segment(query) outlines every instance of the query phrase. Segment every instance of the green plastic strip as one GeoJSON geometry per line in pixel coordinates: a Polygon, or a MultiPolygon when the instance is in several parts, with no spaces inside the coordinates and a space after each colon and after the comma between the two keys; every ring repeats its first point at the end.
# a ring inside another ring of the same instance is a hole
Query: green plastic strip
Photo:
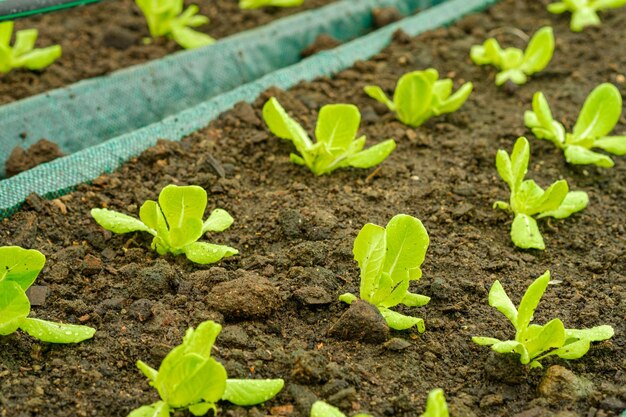
{"type": "Polygon", "coordinates": [[[310,80],[322,76],[330,76],[353,65],[354,61],[368,59],[388,45],[394,32],[400,28],[411,36],[451,23],[468,13],[481,10],[497,2],[499,0],[452,0],[345,44],[331,51],[322,52],[289,67],[277,71],[167,118],[162,121],[118,137],[101,144],[39,166],[9,179],[0,182],[0,217],[5,217],[14,212],[30,193],[34,192],[48,198],[53,198],[64,194],[80,183],[88,182],[103,173],[115,170],[125,162],[156,143],[158,138],[177,140],[201,128],[240,101],[252,101],[262,92],[271,86],[288,88],[303,80],[310,80]]]}
{"type": "Polygon", "coordinates": [[[323,7],[278,20],[268,25],[223,39],[208,47],[175,53],[164,58],[119,71],[107,76],[87,80],[0,107],[0,179],[4,172],[4,162],[16,146],[28,147],[42,138],[56,143],[66,155],[157,122],[259,78],[269,73],[296,63],[301,60],[300,52],[320,34],[325,33],[341,41],[348,41],[369,32],[373,24],[372,8],[384,6],[396,6],[405,14],[441,1],[435,0],[341,0],[323,7]]]}
{"type": "Polygon", "coordinates": [[[103,1],[101,0],[0,0],[0,21],[13,20],[38,14],[46,13],[78,6],[103,1]]]}

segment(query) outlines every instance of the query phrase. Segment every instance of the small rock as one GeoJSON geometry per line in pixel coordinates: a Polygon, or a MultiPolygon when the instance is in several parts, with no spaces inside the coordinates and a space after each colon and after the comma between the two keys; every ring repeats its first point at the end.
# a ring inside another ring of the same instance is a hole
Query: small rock
{"type": "Polygon", "coordinates": [[[324,288],[316,286],[308,286],[297,289],[294,293],[294,296],[302,303],[306,305],[322,305],[331,303],[333,300],[331,296],[324,288]]]}
{"type": "Polygon", "coordinates": [[[591,392],[592,386],[591,382],[575,375],[573,372],[559,365],[552,365],[546,372],[539,385],[539,393],[551,401],[560,401],[558,400],[575,401],[584,398],[591,392]]]}
{"type": "Polygon", "coordinates": [[[411,346],[411,343],[403,339],[394,337],[384,343],[383,347],[386,349],[394,351],[400,351],[405,349],[411,346]]]}
{"type": "Polygon", "coordinates": [[[222,331],[219,337],[220,342],[220,346],[240,348],[248,347],[249,343],[249,337],[245,330],[241,326],[233,325],[229,325],[223,327],[222,331]]]}
{"type": "Polygon", "coordinates": [[[321,382],[325,380],[325,369],[328,362],[324,355],[316,351],[298,351],[294,353],[292,376],[297,383],[312,384],[321,382]]]}
{"type": "Polygon", "coordinates": [[[242,121],[248,124],[254,126],[259,127],[261,126],[261,122],[251,105],[245,102],[239,102],[234,106],[233,111],[234,115],[242,121]]]}
{"type": "Polygon", "coordinates": [[[328,34],[320,34],[313,43],[301,51],[302,58],[305,58],[315,54],[321,51],[326,50],[332,49],[336,47],[342,43],[328,34]]]}
{"type": "Polygon", "coordinates": [[[385,320],[376,307],[362,300],[356,300],[351,304],[349,309],[340,317],[339,321],[332,326],[329,331],[329,335],[344,340],[356,340],[373,343],[380,343],[386,340],[389,332],[389,328],[385,320]]]}
{"type": "Polygon", "coordinates": [[[87,254],[83,260],[82,267],[82,273],[88,276],[93,275],[99,272],[103,269],[103,264],[101,259],[91,254],[87,254]]]}
{"type": "Polygon", "coordinates": [[[302,237],[303,233],[303,228],[305,220],[301,213],[297,210],[293,209],[288,209],[280,212],[278,219],[279,224],[283,233],[286,237],[291,238],[302,237]]]}
{"type": "Polygon", "coordinates": [[[403,16],[396,7],[379,7],[372,10],[372,14],[375,28],[380,28],[387,25],[400,20],[404,17],[403,16]]]}
{"type": "Polygon", "coordinates": [[[30,302],[31,306],[41,306],[45,304],[46,297],[48,293],[48,286],[43,286],[33,285],[27,289],[26,294],[30,302]]]}
{"type": "Polygon", "coordinates": [[[449,298],[452,294],[452,290],[449,284],[443,279],[439,277],[436,277],[430,286],[430,289],[433,299],[442,299],[444,300],[449,298]]]}
{"type": "Polygon", "coordinates": [[[279,290],[266,278],[259,275],[251,271],[239,270],[241,277],[233,280],[220,283],[214,286],[211,290],[207,298],[208,305],[223,314],[226,319],[240,319],[265,317],[280,306],[282,302],[279,290]]]}

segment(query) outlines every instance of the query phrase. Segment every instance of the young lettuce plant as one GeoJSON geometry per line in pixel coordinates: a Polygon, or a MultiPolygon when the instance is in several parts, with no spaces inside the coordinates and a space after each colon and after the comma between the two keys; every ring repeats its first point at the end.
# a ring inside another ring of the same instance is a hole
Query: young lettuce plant
{"type": "Polygon", "coordinates": [[[304,0],[240,0],[239,5],[240,9],[255,9],[263,7],[294,7],[299,6],[303,4],[304,0]]]}
{"type": "Polygon", "coordinates": [[[0,23],[0,73],[7,73],[13,69],[24,68],[31,70],[41,70],[49,66],[60,57],[62,53],[62,49],[60,45],[56,45],[44,48],[34,48],[38,33],[37,29],[31,29],[18,31],[15,36],[15,42],[13,46],[10,45],[11,38],[15,24],[11,21],[0,23]]]}
{"type": "Polygon", "coordinates": [[[528,45],[525,51],[515,48],[507,48],[503,50],[495,38],[491,38],[485,41],[483,45],[476,45],[471,47],[470,56],[473,62],[478,65],[493,65],[501,71],[496,75],[496,85],[500,86],[509,80],[518,85],[525,84],[529,76],[542,70],[548,65],[552,58],[555,45],[553,31],[551,27],[543,27],[536,32],[530,40],[528,45]]]}
{"type": "Polygon", "coordinates": [[[161,192],[157,202],[148,199],[140,208],[139,219],[121,213],[106,209],[92,209],[91,214],[98,224],[110,231],[119,234],[141,231],[147,232],[154,236],[150,247],[161,255],[168,253],[175,255],[185,254],[190,261],[201,264],[215,263],[224,258],[237,254],[237,250],[231,247],[196,241],[208,231],[219,232],[226,230],[233,222],[233,218],[225,211],[221,209],[214,209],[208,219],[203,223],[202,219],[207,203],[207,194],[203,188],[196,186],[182,186],[168,185],[161,192]]]}
{"type": "Polygon", "coordinates": [[[614,332],[612,326],[604,325],[588,329],[566,329],[560,319],[553,319],[543,326],[529,323],[533,320],[534,312],[550,281],[550,272],[546,271],[543,275],[538,278],[528,287],[517,309],[506,293],[499,281],[495,281],[489,293],[489,305],[495,308],[507,317],[516,329],[515,339],[503,341],[488,337],[472,337],[473,342],[480,345],[489,346],[495,351],[501,353],[516,353],[520,355],[520,362],[525,365],[529,363],[531,368],[543,366],[539,361],[549,356],[554,355],[564,359],[577,359],[585,355],[590,348],[591,342],[606,340],[613,336],[614,332]]]}
{"type": "Polygon", "coordinates": [[[77,343],[93,337],[95,329],[85,326],[57,323],[28,317],[31,307],[26,291],[33,283],[45,265],[45,255],[35,250],[28,250],[15,246],[0,247],[0,336],[6,336],[20,329],[31,336],[44,342],[55,343],[77,343]]]}
{"type": "Polygon", "coordinates": [[[571,31],[576,32],[581,32],[586,26],[600,25],[601,22],[597,12],[620,7],[626,5],[626,0],[562,0],[548,5],[548,12],[555,14],[561,14],[567,11],[572,12],[572,18],[570,24],[571,31]]]}
{"type": "Polygon", "coordinates": [[[451,79],[445,79],[439,80],[439,73],[433,68],[422,71],[416,71],[403,75],[398,81],[392,102],[379,86],[364,86],[364,92],[374,99],[384,104],[392,111],[396,113],[398,120],[407,125],[414,127],[420,126],[432,116],[438,116],[445,113],[451,113],[459,109],[466,101],[472,90],[473,86],[472,82],[467,82],[452,95],[453,83],[451,79]]]}
{"type": "Polygon", "coordinates": [[[205,321],[196,328],[188,329],[183,339],[183,343],[170,351],[162,362],[158,370],[139,360],[136,365],[150,381],[150,385],[157,389],[161,400],[150,405],[140,407],[130,413],[128,417],[167,417],[174,411],[187,409],[195,416],[202,416],[212,410],[214,415],[218,414],[216,404],[220,399],[241,406],[249,406],[264,402],[274,397],[284,387],[284,381],[280,379],[254,380],[228,379],[226,370],[221,364],[211,357],[211,349],[222,327],[213,321],[205,321]]]}
{"type": "MultiPolygon", "coordinates": [[[[435,389],[429,393],[425,412],[420,415],[420,417],[449,417],[448,409],[443,390],[441,389],[435,389]]],[[[328,404],[322,401],[317,401],[312,405],[310,417],[347,417],[339,409],[328,404]]],[[[370,414],[359,413],[353,417],[372,417],[370,414]]]]}
{"type": "Polygon", "coordinates": [[[209,22],[209,19],[205,16],[197,14],[199,10],[198,6],[192,5],[183,11],[183,0],[134,0],[145,16],[151,36],[154,38],[165,36],[172,39],[185,49],[192,49],[208,45],[214,43],[215,39],[210,36],[190,28],[203,25],[209,22]]]}
{"type": "Polygon", "coordinates": [[[510,157],[505,150],[497,150],[496,165],[499,175],[508,185],[510,189],[510,202],[496,201],[493,207],[513,212],[515,216],[511,228],[511,239],[516,246],[525,249],[533,248],[543,250],[545,245],[534,216],[538,218],[549,217],[560,219],[567,218],[572,214],[584,209],[588,203],[587,193],[580,191],[569,192],[569,187],[565,180],[556,181],[545,191],[532,180],[524,180],[528,167],[530,152],[528,141],[524,137],[520,137],[516,142],[510,157]]]}
{"type": "Polygon", "coordinates": [[[526,126],[531,129],[536,138],[552,141],[558,148],[563,150],[567,162],[571,164],[593,164],[597,166],[608,168],[614,166],[614,161],[606,155],[592,151],[594,147],[616,155],[626,155],[626,136],[607,136],[614,128],[618,122],[622,111],[622,99],[619,90],[613,85],[609,83],[603,83],[595,88],[588,96],[580,112],[572,133],[566,133],[564,126],[553,118],[550,107],[543,93],[539,92],[534,94],[532,106],[533,110],[525,112],[524,118],[526,126]]]}
{"type": "MultiPolygon", "coordinates": [[[[426,330],[423,319],[404,315],[391,310],[400,303],[410,307],[424,306],[430,301],[429,297],[408,292],[410,281],[420,280],[422,273],[420,267],[424,260],[429,243],[429,238],[426,230],[421,221],[409,215],[400,214],[393,217],[385,228],[371,223],[365,225],[359,233],[354,243],[353,252],[360,269],[360,299],[376,306],[390,327],[397,330],[404,330],[416,326],[420,334],[426,330]]],[[[340,300],[350,304],[358,299],[355,295],[347,293],[340,296],[340,300]]]]}
{"type": "Polygon", "coordinates": [[[363,151],[366,138],[362,136],[356,139],[361,117],[357,107],[349,104],[337,104],[323,106],[319,113],[315,134],[317,141],[315,145],[301,126],[291,118],[275,98],[271,98],[263,107],[263,117],[271,132],[279,138],[291,140],[300,155],[291,154],[290,158],[293,163],[306,166],[317,176],[328,174],[337,169],[346,167],[367,168],[380,164],[394,150],[396,145],[393,139],[386,140],[363,151]]]}

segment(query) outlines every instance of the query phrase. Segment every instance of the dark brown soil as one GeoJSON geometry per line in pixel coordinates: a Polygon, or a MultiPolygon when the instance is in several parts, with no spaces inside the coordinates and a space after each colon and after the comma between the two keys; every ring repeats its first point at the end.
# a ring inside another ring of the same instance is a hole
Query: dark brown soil
{"type": "MultiPolygon", "coordinates": [[[[320,397],[352,415],[358,409],[379,416],[419,416],[429,389],[444,388],[453,416],[617,416],[626,405],[626,268],[625,257],[626,158],[617,158],[614,169],[569,166],[551,144],[531,138],[532,156],[529,176],[544,186],[561,177],[568,180],[572,188],[590,193],[589,208],[566,220],[539,221],[547,246],[546,252],[514,249],[509,237],[510,215],[490,208],[494,200],[509,198],[506,186],[498,177],[493,163],[497,148],[510,150],[516,137],[527,133],[521,118],[535,91],[542,90],[567,126],[572,124],[585,97],[600,82],[611,81],[624,91],[626,9],[603,14],[603,27],[570,34],[567,17],[549,16],[540,3],[506,0],[486,13],[474,15],[447,29],[436,30],[411,40],[402,35],[384,52],[331,78],[301,84],[289,92],[268,91],[253,104],[254,118],[245,103],[180,143],[161,143],[118,171],[53,202],[31,197],[23,210],[1,224],[2,243],[40,249],[49,259],[36,284],[50,286],[46,305],[33,308],[33,316],[91,325],[99,329],[94,339],[76,346],[50,346],[19,333],[0,339],[0,416],[124,416],[133,408],[156,401],[157,395],[134,365],[139,358],[155,366],[182,339],[185,329],[209,318],[225,323],[214,353],[233,377],[284,377],[287,386],[273,401],[248,410],[223,404],[222,416],[307,415],[311,402],[320,397]],[[390,340],[382,345],[340,340],[327,333],[349,307],[336,299],[342,292],[358,292],[358,269],[351,253],[354,237],[367,221],[384,225],[396,213],[408,213],[423,220],[431,239],[421,279],[411,290],[433,297],[427,307],[401,310],[425,318],[426,333],[390,331],[390,340]],[[195,266],[181,257],[156,257],[145,234],[118,236],[102,230],[89,216],[89,208],[105,206],[136,215],[143,200],[156,198],[160,189],[170,183],[203,185],[210,193],[209,209],[222,206],[237,219],[232,228],[208,239],[238,248],[242,254],[210,267],[195,266]],[[320,105],[335,102],[356,102],[363,114],[362,132],[373,143],[395,136],[399,146],[379,170],[344,170],[319,178],[288,161],[291,145],[270,135],[261,121],[261,105],[272,93],[311,132],[320,105]],[[470,341],[472,335],[513,338],[513,327],[486,302],[489,288],[498,278],[517,304],[525,287],[548,268],[559,284],[550,286],[535,316],[538,324],[559,316],[572,329],[610,323],[617,333],[612,340],[596,344],[584,358],[575,361],[545,360],[545,370],[527,370],[509,356],[497,356],[470,341]],[[433,66],[459,82],[472,79],[476,89],[464,107],[455,114],[433,119],[418,129],[406,128],[360,91],[365,84],[376,82],[389,89],[403,72],[433,66]],[[558,41],[554,62],[526,85],[507,91],[495,88],[493,69],[471,65],[467,56],[470,46],[483,41],[487,32],[500,31],[503,41],[517,43],[503,28],[516,28],[529,33],[552,21],[558,41]],[[258,294],[245,291],[251,279],[258,294]],[[232,311],[221,308],[225,305],[245,306],[232,311]]],[[[626,133],[625,114],[615,132],[626,133]]]]}
{"type": "MultiPolygon", "coordinates": [[[[133,0],[115,0],[36,17],[23,19],[16,22],[16,29],[35,28],[39,30],[38,47],[61,44],[64,56],[43,72],[15,71],[0,76],[0,105],[85,79],[103,75],[116,70],[161,57],[181,49],[174,41],[159,38],[149,45],[143,45],[143,39],[150,36],[143,16],[133,0]]],[[[288,15],[328,4],[336,0],[307,0],[301,7],[289,8],[266,8],[254,10],[239,10],[238,0],[185,0],[185,4],[197,4],[200,8],[200,13],[210,18],[210,23],[196,29],[219,39],[269,22],[288,15]]]]}
{"type": "Polygon", "coordinates": [[[64,155],[59,148],[57,144],[44,139],[41,139],[26,149],[18,146],[14,148],[6,162],[6,172],[8,178],[19,173],[30,169],[40,164],[51,161],[64,155]]]}

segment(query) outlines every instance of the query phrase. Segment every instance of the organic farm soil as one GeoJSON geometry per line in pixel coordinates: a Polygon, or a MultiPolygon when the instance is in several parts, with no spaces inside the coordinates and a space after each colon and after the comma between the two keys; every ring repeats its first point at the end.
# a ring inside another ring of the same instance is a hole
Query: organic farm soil
{"type": "MultiPolygon", "coordinates": [[[[578,34],[569,33],[567,16],[550,16],[541,3],[506,0],[485,13],[469,16],[450,28],[431,31],[412,40],[399,32],[391,46],[368,62],[360,62],[333,77],[300,84],[288,92],[269,90],[252,105],[240,104],[204,129],[178,143],[162,142],[111,175],[105,175],[58,200],[48,201],[32,196],[20,212],[0,224],[1,243],[40,249],[49,259],[36,284],[49,286],[50,294],[44,306],[33,307],[32,316],[97,327],[94,339],[71,347],[42,344],[19,332],[0,339],[0,416],[123,416],[138,406],[158,400],[156,392],[134,365],[139,358],[156,367],[189,327],[211,318],[225,324],[213,351],[232,377],[286,379],[285,389],[267,404],[247,409],[221,403],[223,416],[308,416],[311,403],[318,398],[339,406],[344,412],[366,411],[378,416],[418,417],[430,389],[444,388],[453,416],[594,417],[618,416],[626,405],[626,252],[624,216],[626,209],[626,158],[617,157],[614,169],[566,165],[562,154],[549,143],[536,140],[525,130],[522,117],[536,90],[544,91],[556,116],[570,128],[587,94],[600,82],[611,82],[626,91],[623,40],[626,33],[626,8],[602,14],[603,25],[578,34]],[[392,332],[387,343],[377,344],[337,340],[326,333],[349,307],[336,299],[343,292],[358,293],[358,269],[351,252],[354,238],[366,222],[385,225],[398,212],[422,219],[431,239],[420,280],[411,290],[433,297],[427,307],[398,309],[425,319],[427,332],[392,332]],[[91,207],[105,207],[136,215],[143,201],[156,198],[165,185],[201,184],[209,193],[209,208],[222,207],[237,220],[230,229],[205,240],[237,247],[242,253],[213,266],[197,266],[180,257],[158,257],[150,250],[148,234],[114,235],[100,228],[88,214],[91,207]],[[377,170],[346,169],[319,178],[288,160],[292,145],[269,134],[261,119],[261,105],[273,94],[311,132],[321,104],[355,102],[363,113],[362,129],[370,145],[394,136],[399,147],[377,170]],[[514,338],[514,329],[503,315],[488,306],[488,290],[497,278],[517,304],[525,288],[548,268],[554,277],[534,317],[540,325],[557,316],[571,329],[611,324],[617,333],[611,340],[598,343],[581,360],[546,359],[544,369],[527,370],[517,362],[470,342],[473,335],[514,338]],[[539,221],[548,248],[544,252],[515,249],[509,238],[511,215],[491,208],[493,201],[510,196],[494,167],[496,149],[510,151],[517,136],[529,134],[532,153],[528,176],[544,187],[558,178],[568,179],[571,189],[589,192],[590,207],[568,219],[539,221]],[[377,83],[390,90],[403,72],[433,67],[458,82],[473,80],[476,89],[459,112],[430,120],[418,129],[407,128],[362,92],[363,85],[377,83]],[[554,25],[557,42],[555,57],[548,69],[518,88],[495,88],[493,68],[472,66],[468,58],[469,48],[495,33],[503,43],[521,45],[514,28],[530,34],[545,24],[554,25]]],[[[626,134],[626,118],[623,114],[615,134],[626,134]]]]}
{"type": "MultiPolygon", "coordinates": [[[[16,29],[37,28],[39,32],[37,48],[59,43],[63,49],[63,56],[43,72],[15,71],[0,76],[0,105],[52,89],[62,87],[81,80],[107,74],[116,70],[162,57],[181,49],[174,41],[159,38],[148,45],[143,45],[143,39],[149,37],[148,29],[143,15],[133,0],[115,0],[16,21],[16,29]]],[[[307,0],[301,7],[287,8],[267,8],[252,10],[239,10],[238,0],[185,0],[185,5],[198,4],[201,13],[211,19],[209,23],[196,29],[218,39],[265,24],[282,17],[328,4],[336,0],[307,0]]]]}

